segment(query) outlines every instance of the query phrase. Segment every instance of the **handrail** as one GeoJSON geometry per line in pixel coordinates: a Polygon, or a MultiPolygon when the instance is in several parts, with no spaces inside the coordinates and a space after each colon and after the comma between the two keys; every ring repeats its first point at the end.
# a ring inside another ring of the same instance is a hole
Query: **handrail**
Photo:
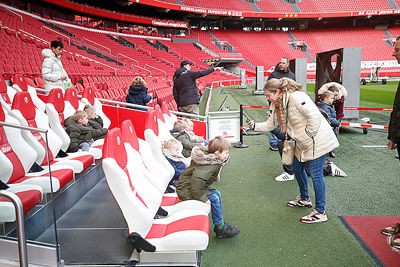
{"type": "Polygon", "coordinates": [[[132,64],[132,65],[144,70],[148,71],[150,74],[151,75],[152,75],[151,71],[147,69],[134,64],[132,64]]]}
{"type": "Polygon", "coordinates": [[[5,190],[0,190],[0,197],[2,197],[6,198],[11,201],[15,208],[16,215],[17,229],[18,245],[19,253],[19,257],[20,267],[28,267],[27,247],[25,233],[24,216],[22,203],[19,197],[15,194],[11,192],[9,192],[5,190]]]}
{"type": "Polygon", "coordinates": [[[91,49],[103,55],[105,55],[110,58],[116,60],[118,60],[118,57],[114,55],[110,54],[112,53],[107,53],[107,52],[102,50],[99,48],[87,43],[77,39],[72,39],[73,43],[83,46],[87,46],[86,47],[91,49]]]}
{"type": "Polygon", "coordinates": [[[120,55],[124,57],[125,57],[134,61],[138,64],[140,63],[138,61],[123,54],[119,53],[116,55],[120,55]]]}
{"type": "Polygon", "coordinates": [[[162,70],[147,64],[144,65],[147,66],[162,72],[164,73],[167,78],[167,73],[166,72],[162,70]]]}
{"type": "Polygon", "coordinates": [[[31,36],[42,41],[46,43],[50,43],[50,42],[43,39],[39,37],[38,37],[35,35],[20,29],[18,31],[22,32],[31,36]]]}
{"type": "Polygon", "coordinates": [[[149,50],[145,49],[141,46],[137,47],[140,48],[145,51],[147,51],[150,55],[151,56],[152,56],[151,52],[149,50]]]}
{"type": "Polygon", "coordinates": [[[108,50],[109,50],[110,55],[111,53],[111,49],[107,47],[97,43],[88,39],[84,37],[83,36],[82,40],[86,40],[95,44],[102,47],[107,49],[108,50]]]}
{"type": "Polygon", "coordinates": [[[3,24],[1,20],[0,23],[0,29],[3,29],[3,24]]]}
{"type": "Polygon", "coordinates": [[[173,68],[175,68],[175,67],[174,63],[171,62],[165,59],[162,59],[165,61],[171,64],[172,64],[173,68]]]}
{"type": "MultiPolygon", "coordinates": [[[[15,207],[16,211],[17,235],[18,238],[19,256],[20,267],[28,267],[27,247],[25,234],[24,219],[24,213],[22,203],[18,196],[11,192],[4,190],[0,190],[0,197],[4,197],[8,199],[12,202],[15,207]]],[[[45,133],[45,138],[47,153],[46,152],[48,162],[50,162],[50,151],[48,145],[48,130],[44,129],[25,126],[17,124],[4,122],[0,122],[0,126],[6,126],[16,128],[23,130],[35,131],[41,133],[45,133]]],[[[50,163],[48,163],[49,171],[49,178],[51,182],[51,178],[52,179],[50,163]]],[[[53,199],[53,185],[50,181],[51,194],[51,198],[53,199]]],[[[57,237],[56,235],[56,243],[57,241],[57,237]]]]}
{"type": "Polygon", "coordinates": [[[14,14],[20,17],[21,19],[22,22],[23,20],[23,19],[22,15],[19,14],[7,8],[5,8],[5,9],[14,14]]]}
{"type": "Polygon", "coordinates": [[[42,28],[40,29],[45,28],[54,32],[67,38],[68,40],[68,44],[72,44],[71,43],[70,37],[57,31],[56,30],[51,28],[44,25],[40,27],[42,28]]]}

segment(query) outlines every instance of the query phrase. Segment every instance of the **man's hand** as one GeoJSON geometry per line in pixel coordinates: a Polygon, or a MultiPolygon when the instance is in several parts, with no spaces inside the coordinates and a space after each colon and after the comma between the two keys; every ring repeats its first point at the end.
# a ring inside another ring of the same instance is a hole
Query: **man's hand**
{"type": "Polygon", "coordinates": [[[391,150],[393,150],[397,148],[396,142],[395,144],[391,139],[388,139],[387,143],[387,147],[391,150]]]}
{"type": "Polygon", "coordinates": [[[62,75],[61,78],[61,80],[64,80],[68,78],[66,75],[62,75]]]}
{"type": "Polygon", "coordinates": [[[255,124],[254,120],[246,120],[246,122],[251,130],[254,130],[255,126],[255,124]]]}

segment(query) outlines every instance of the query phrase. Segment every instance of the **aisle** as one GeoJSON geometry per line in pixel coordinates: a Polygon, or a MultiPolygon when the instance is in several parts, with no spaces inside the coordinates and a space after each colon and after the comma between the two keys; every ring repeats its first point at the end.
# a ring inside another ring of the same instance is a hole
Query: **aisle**
{"type": "MultiPolygon", "coordinates": [[[[105,178],[104,178],[67,212],[57,221],[57,227],[61,258],[68,264],[100,264],[104,265],[123,264],[127,262],[132,252],[132,249],[125,236],[127,235],[126,224],[121,212],[110,191],[107,186],[105,178]]],[[[47,240],[49,236],[55,235],[51,230],[47,230],[37,241],[47,240]]]]}

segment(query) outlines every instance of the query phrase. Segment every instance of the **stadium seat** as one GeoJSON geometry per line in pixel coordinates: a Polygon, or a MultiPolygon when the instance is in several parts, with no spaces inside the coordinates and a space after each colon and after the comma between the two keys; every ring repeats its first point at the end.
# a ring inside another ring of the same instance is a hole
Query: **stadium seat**
{"type": "MultiPolygon", "coordinates": [[[[67,165],[73,167],[75,173],[80,173],[94,163],[94,158],[91,154],[83,152],[78,152],[70,154],[68,156],[61,158],[56,158],[63,144],[62,140],[57,135],[49,126],[49,120],[46,114],[38,109],[34,106],[29,93],[25,92],[19,92],[15,95],[12,107],[12,112],[22,125],[48,130],[47,135],[48,140],[50,164],[58,164],[67,165]]],[[[48,160],[46,156],[46,148],[47,146],[45,140],[46,136],[43,134],[32,132],[24,131],[23,134],[24,139],[35,149],[38,155],[36,161],[40,165],[44,165],[48,163],[48,160]]]]}
{"type": "Polygon", "coordinates": [[[171,124],[167,124],[165,119],[161,111],[161,109],[159,105],[157,103],[154,108],[154,112],[157,119],[157,123],[159,131],[159,135],[160,141],[166,141],[164,140],[174,139],[174,137],[170,134],[170,130],[171,130],[174,128],[169,125],[171,124]]]}
{"type": "Polygon", "coordinates": [[[169,110],[166,102],[162,102],[161,105],[161,110],[167,125],[169,125],[168,127],[169,129],[173,129],[173,126],[175,122],[177,119],[176,115],[172,114],[169,110]]]}
{"type": "MultiPolygon", "coordinates": [[[[65,116],[64,109],[65,111],[65,104],[62,89],[56,88],[50,91],[48,98],[48,102],[46,105],[46,114],[48,115],[50,127],[58,136],[62,140],[63,144],[61,150],[65,152],[68,150],[70,143],[70,138],[66,132],[64,128],[64,120],[70,116],[65,116]]],[[[102,156],[102,145],[104,140],[105,139],[101,140],[100,139],[95,141],[89,149],[89,152],[93,155],[95,159],[100,159],[102,156]]]]}
{"type": "Polygon", "coordinates": [[[154,158],[167,169],[172,178],[175,172],[173,168],[166,158],[165,158],[163,154],[162,155],[161,141],[158,135],[159,135],[157,120],[156,116],[155,115],[155,111],[151,109],[146,110],[145,126],[144,135],[145,139],[149,144],[151,148],[154,158]]]}
{"type": "Polygon", "coordinates": [[[38,109],[44,112],[45,110],[45,104],[37,95],[36,90],[35,88],[28,85],[25,81],[25,77],[22,76],[24,75],[19,74],[15,74],[12,79],[13,87],[19,92],[29,92],[29,93],[34,104],[38,109]]]}
{"type": "MultiPolygon", "coordinates": [[[[0,171],[2,173],[1,178],[6,184],[21,185],[28,185],[32,184],[41,188],[41,192],[46,193],[55,192],[74,178],[73,167],[60,165],[56,166],[51,166],[51,181],[50,178],[48,169],[44,169],[43,171],[27,173],[35,162],[37,157],[37,152],[22,138],[21,130],[17,128],[0,126],[0,144],[3,157],[0,157],[0,164],[2,167],[0,171]]],[[[2,108],[0,108],[0,121],[3,121],[15,124],[20,125],[18,120],[4,113],[2,108]]]]}
{"type": "Polygon", "coordinates": [[[102,106],[101,102],[94,97],[94,92],[92,87],[88,87],[84,89],[81,101],[86,105],[86,104],[90,104],[91,105],[95,108],[96,114],[102,118],[104,128],[109,128],[109,127],[111,124],[111,122],[109,118],[104,114],[102,110],[102,106]]]}
{"type": "Polygon", "coordinates": [[[199,250],[203,250],[207,248],[209,239],[209,219],[205,212],[197,210],[185,211],[181,211],[168,217],[159,219],[154,219],[156,212],[148,207],[131,182],[131,174],[127,166],[128,158],[119,128],[113,128],[107,134],[105,140],[103,153],[104,157],[103,162],[103,168],[108,185],[122,212],[128,226],[129,238],[135,250],[142,251],[143,250],[153,252],[199,250]],[[143,245],[146,240],[150,244],[143,245]]]}

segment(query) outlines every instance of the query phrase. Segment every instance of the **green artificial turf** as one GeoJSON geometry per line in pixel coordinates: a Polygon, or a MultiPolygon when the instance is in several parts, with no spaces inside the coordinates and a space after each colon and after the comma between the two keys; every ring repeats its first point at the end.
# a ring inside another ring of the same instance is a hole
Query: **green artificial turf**
{"type": "MultiPolygon", "coordinates": [[[[348,174],[347,178],[326,176],[327,191],[326,196],[326,209],[329,221],[325,223],[307,225],[299,222],[299,218],[309,213],[311,209],[287,207],[286,202],[295,198],[300,193],[296,181],[277,182],[273,179],[283,172],[279,154],[268,149],[268,135],[244,136],[244,143],[249,144],[248,148],[231,148],[231,161],[222,169],[221,182],[214,185],[221,191],[224,220],[241,228],[241,233],[235,238],[223,240],[216,239],[211,226],[209,247],[202,253],[202,266],[297,266],[301,265],[320,266],[377,266],[374,261],[342,224],[337,216],[399,216],[400,195],[398,189],[400,174],[400,165],[395,152],[383,147],[369,148],[362,145],[385,145],[387,135],[385,131],[368,131],[368,134],[363,134],[361,129],[342,127],[339,137],[340,147],[334,151],[337,156],[333,161],[348,174]]],[[[250,90],[231,88],[224,88],[224,92],[218,93],[218,89],[213,89],[212,110],[217,109],[228,94],[226,105],[235,110],[239,110],[239,104],[268,105],[265,96],[253,96],[250,90]]],[[[390,106],[393,99],[397,84],[393,83],[386,85],[379,84],[362,86],[361,93],[361,106],[366,105],[370,107],[383,106],[390,106]],[[376,92],[385,92],[385,97],[376,96],[376,92]]],[[[266,109],[250,109],[245,111],[251,117],[260,122],[266,119],[266,109]]],[[[389,112],[378,112],[377,119],[388,120],[389,112]]],[[[311,179],[310,181],[311,200],[315,201],[311,179]]],[[[375,115],[369,112],[365,114],[360,111],[360,116],[375,115]]]]}

